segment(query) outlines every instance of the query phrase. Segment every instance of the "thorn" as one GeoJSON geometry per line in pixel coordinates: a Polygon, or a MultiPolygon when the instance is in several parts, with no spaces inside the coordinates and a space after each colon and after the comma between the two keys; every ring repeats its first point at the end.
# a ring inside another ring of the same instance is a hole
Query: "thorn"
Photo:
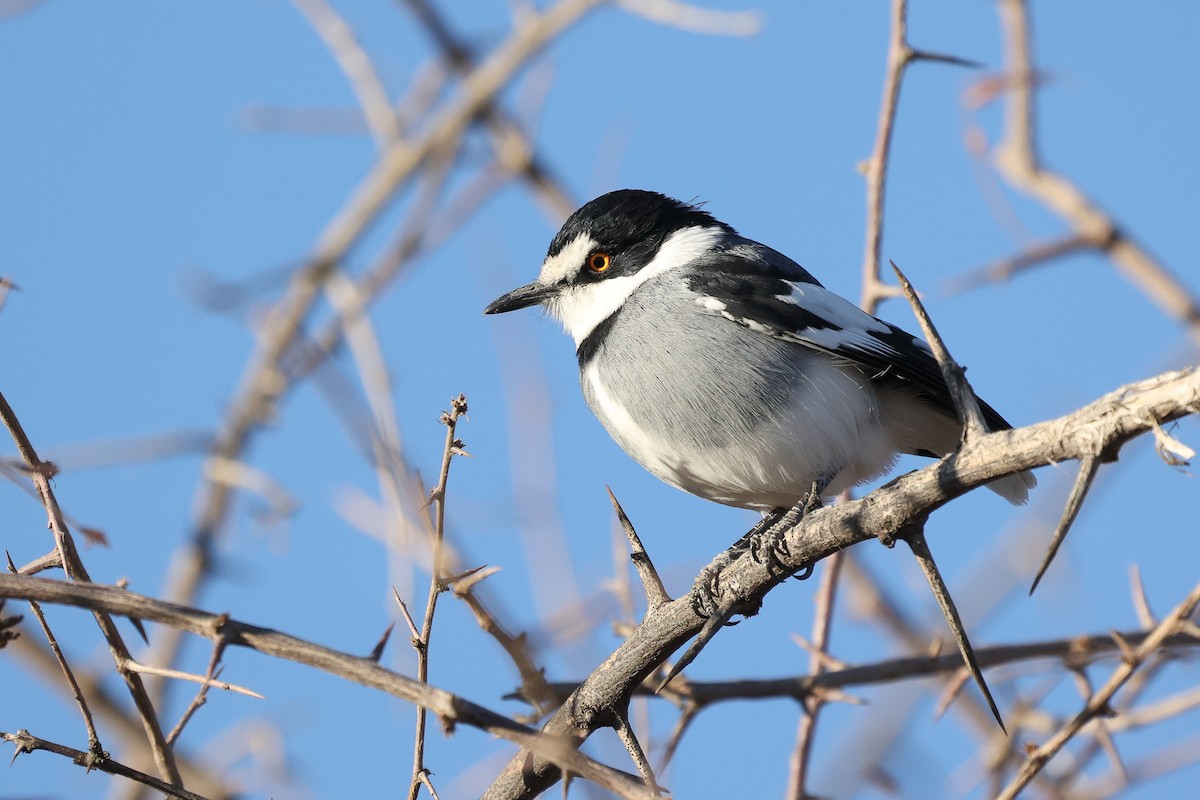
{"type": "Polygon", "coordinates": [[[706,621],[704,625],[685,653],[670,669],[664,679],[656,689],[655,694],[660,693],[671,681],[675,677],[695,659],[703,648],[714,638],[716,634],[734,614],[738,602],[735,598],[731,597],[719,605],[715,611],[706,621]]]}
{"type": "Polygon", "coordinates": [[[1007,731],[1000,713],[984,678],[954,602],[934,561],[924,536],[923,530],[914,527],[904,538],[913,552],[924,574],[953,634],[967,668],[984,697],[999,727],[1007,736],[1007,731]]]}
{"type": "Polygon", "coordinates": [[[395,626],[395,622],[391,622],[385,630],[380,639],[368,654],[367,658],[375,663],[379,663],[395,626]]]}
{"type": "Polygon", "coordinates": [[[963,423],[963,441],[969,441],[980,434],[986,433],[987,429],[978,400],[965,376],[965,371],[951,356],[911,283],[894,261],[890,261],[904,294],[916,316],[927,341],[941,369],[943,378],[956,410],[963,423]]]}
{"type": "Polygon", "coordinates": [[[461,596],[467,594],[475,586],[484,580],[502,570],[500,566],[490,567],[481,565],[454,576],[444,579],[444,584],[450,588],[457,595],[461,596]]]}
{"type": "Polygon", "coordinates": [[[1130,581],[1134,607],[1141,625],[1148,630],[1156,626],[1158,622],[1150,606],[1140,574],[1139,567],[1135,564],[1130,566],[1130,581]]]}
{"type": "Polygon", "coordinates": [[[910,59],[914,61],[926,61],[946,64],[974,69],[984,69],[985,65],[979,62],[957,56],[926,51],[915,49],[910,50],[910,59]]]}
{"type": "Polygon", "coordinates": [[[1029,594],[1033,594],[1057,553],[1068,532],[1073,524],[1093,483],[1101,460],[1095,455],[1081,459],[1080,467],[1063,512],[1041,565],[1030,587],[1029,594]]]}
{"type": "Polygon", "coordinates": [[[634,527],[610,487],[606,487],[610,501],[630,544],[631,553],[630,557],[637,571],[645,593],[648,615],[671,600],[649,555],[645,549],[634,527]]]}

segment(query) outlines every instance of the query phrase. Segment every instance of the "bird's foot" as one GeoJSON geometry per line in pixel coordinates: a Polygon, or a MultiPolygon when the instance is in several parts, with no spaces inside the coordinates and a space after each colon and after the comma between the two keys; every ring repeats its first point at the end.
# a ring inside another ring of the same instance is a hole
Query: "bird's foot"
{"type": "Polygon", "coordinates": [[[785,559],[791,555],[787,540],[787,533],[798,524],[806,514],[820,506],[820,483],[814,483],[810,492],[790,509],[785,511],[778,509],[764,520],[771,520],[769,525],[758,526],[744,538],[752,557],[756,562],[765,564],[772,572],[790,573],[799,580],[807,579],[813,571],[813,565],[809,563],[803,565],[797,570],[793,570],[785,563],[785,559]]]}

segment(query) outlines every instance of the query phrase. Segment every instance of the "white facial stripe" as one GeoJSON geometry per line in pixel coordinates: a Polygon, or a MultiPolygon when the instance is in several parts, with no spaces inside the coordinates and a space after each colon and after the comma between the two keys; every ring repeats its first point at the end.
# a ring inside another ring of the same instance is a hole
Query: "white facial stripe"
{"type": "MultiPolygon", "coordinates": [[[[549,312],[560,321],[578,345],[602,322],[622,306],[628,297],[641,285],[673,268],[684,265],[709,251],[724,236],[721,228],[693,226],[676,231],[663,244],[654,258],[636,273],[570,287],[547,304],[549,312]]],[[[579,269],[586,257],[596,245],[589,237],[581,235],[556,256],[545,263],[539,280],[546,282],[551,271],[562,276],[579,269]],[[567,270],[567,262],[561,261],[570,250],[577,257],[567,270]]]]}
{"type": "Polygon", "coordinates": [[[547,285],[556,283],[573,275],[580,269],[588,255],[599,247],[596,243],[588,234],[580,234],[560,251],[557,255],[547,258],[542,265],[539,277],[539,282],[547,285]]]}

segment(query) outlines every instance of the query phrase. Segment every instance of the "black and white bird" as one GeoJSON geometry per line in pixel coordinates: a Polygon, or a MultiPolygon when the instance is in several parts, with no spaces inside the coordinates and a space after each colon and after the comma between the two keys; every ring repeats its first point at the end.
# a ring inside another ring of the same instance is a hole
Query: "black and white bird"
{"type": "MultiPolygon", "coordinates": [[[[570,216],[551,243],[537,280],[501,296],[484,313],[500,313],[541,304],[575,340],[584,398],[611,435],[638,463],[667,483],[714,502],[768,511],[793,508],[816,486],[818,495],[829,496],[883,474],[902,452],[938,458],[955,450],[963,430],[938,364],[925,343],[823,287],[807,270],[777,251],[741,235],[700,208],[650,191],[620,190],[593,199],[570,216]]],[[[1035,478],[1023,472],[993,481],[987,486],[1014,504],[1024,503],[1035,478]]],[[[987,426],[994,431],[1012,427],[992,407],[979,401],[987,426]]]]}

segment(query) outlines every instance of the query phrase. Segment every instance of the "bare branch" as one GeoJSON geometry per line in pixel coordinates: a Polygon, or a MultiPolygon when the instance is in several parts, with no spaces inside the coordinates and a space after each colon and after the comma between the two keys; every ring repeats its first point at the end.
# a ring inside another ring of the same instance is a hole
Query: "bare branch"
{"type": "MultiPolygon", "coordinates": [[[[69,578],[74,581],[90,583],[91,579],[79,555],[50,483],[54,465],[41,461],[6,398],[0,393],[0,416],[15,441],[47,513],[61,562],[69,578]]],[[[102,611],[94,611],[94,616],[137,709],[160,775],[171,784],[179,786],[182,782],[171,751],[166,742],[153,705],[139,676],[123,666],[131,659],[129,651],[112,617],[102,611]]]]}
{"type": "Polygon", "coordinates": [[[357,98],[365,119],[378,149],[382,152],[400,141],[403,133],[386,90],[370,58],[357,40],[352,29],[326,0],[291,0],[324,42],[336,62],[346,76],[357,98]]]}
{"type": "Polygon", "coordinates": [[[1149,656],[1156,652],[1166,639],[1179,631],[1183,623],[1190,620],[1200,602],[1200,585],[1197,585],[1183,602],[1156,627],[1137,648],[1130,651],[1123,662],[1113,673],[1103,687],[1091,696],[1082,710],[1052,737],[1030,753],[1019,774],[997,796],[997,800],[1013,800],[1054,755],[1090,721],[1108,711],[1109,703],[1118,690],[1124,685],[1149,656]]]}
{"type": "Polygon", "coordinates": [[[68,757],[75,763],[88,771],[95,770],[127,778],[163,792],[170,798],[179,798],[179,800],[206,800],[200,795],[190,792],[112,760],[106,752],[85,752],[41,739],[32,735],[27,730],[19,730],[15,734],[0,732],[0,738],[15,745],[16,749],[14,757],[40,750],[68,757]]]}
{"type": "MultiPolygon", "coordinates": [[[[812,641],[810,647],[809,673],[815,675],[824,672],[830,665],[830,659],[828,655],[835,598],[845,554],[843,550],[834,554],[826,561],[814,601],[812,641]]],[[[826,699],[820,692],[809,692],[802,699],[804,710],[799,722],[789,773],[789,783],[786,797],[798,800],[809,797],[807,790],[809,764],[814,743],[817,718],[826,699]]]]}
{"type": "Polygon", "coordinates": [[[578,740],[536,732],[506,717],[432,685],[399,675],[366,657],[355,656],[256,625],[107,586],[91,583],[72,583],[25,576],[0,574],[0,598],[33,600],[91,609],[98,613],[113,614],[156,622],[215,641],[224,636],[228,646],[245,647],[267,655],[310,666],[369,688],[373,688],[433,711],[449,725],[466,724],[514,743],[622,796],[657,800],[657,796],[646,791],[637,779],[598,763],[578,752],[578,740]]]}
{"type": "Polygon", "coordinates": [[[1006,39],[1006,62],[1010,77],[1004,139],[994,152],[995,164],[1012,185],[1041,202],[1070,224],[1075,234],[1102,247],[1120,270],[1164,311],[1184,324],[1195,342],[1200,343],[1200,302],[1179,278],[1149,254],[1126,233],[1074,183],[1043,166],[1037,150],[1034,97],[1037,84],[1026,0],[1003,0],[997,4],[1006,39]]]}
{"type": "MultiPolygon", "coordinates": [[[[1065,417],[1024,428],[1002,432],[966,443],[953,455],[920,471],[904,475],[857,501],[812,512],[786,536],[787,554],[779,559],[782,570],[772,570],[741,553],[722,572],[722,583],[740,588],[742,602],[753,603],[786,578],[787,569],[797,570],[852,544],[880,535],[899,535],[907,525],[975,487],[996,478],[1045,464],[1080,458],[1092,452],[1097,442],[1112,449],[1151,428],[1154,422],[1194,413],[1200,406],[1200,367],[1168,373],[1122,388],[1065,417]]],[[[602,723],[604,711],[619,708],[649,673],[705,624],[692,610],[690,597],[668,603],[639,626],[576,690],[542,729],[553,734],[586,734],[602,723]]],[[[543,760],[520,755],[512,761],[484,795],[489,800],[532,796],[558,778],[558,769],[543,760]]]]}

